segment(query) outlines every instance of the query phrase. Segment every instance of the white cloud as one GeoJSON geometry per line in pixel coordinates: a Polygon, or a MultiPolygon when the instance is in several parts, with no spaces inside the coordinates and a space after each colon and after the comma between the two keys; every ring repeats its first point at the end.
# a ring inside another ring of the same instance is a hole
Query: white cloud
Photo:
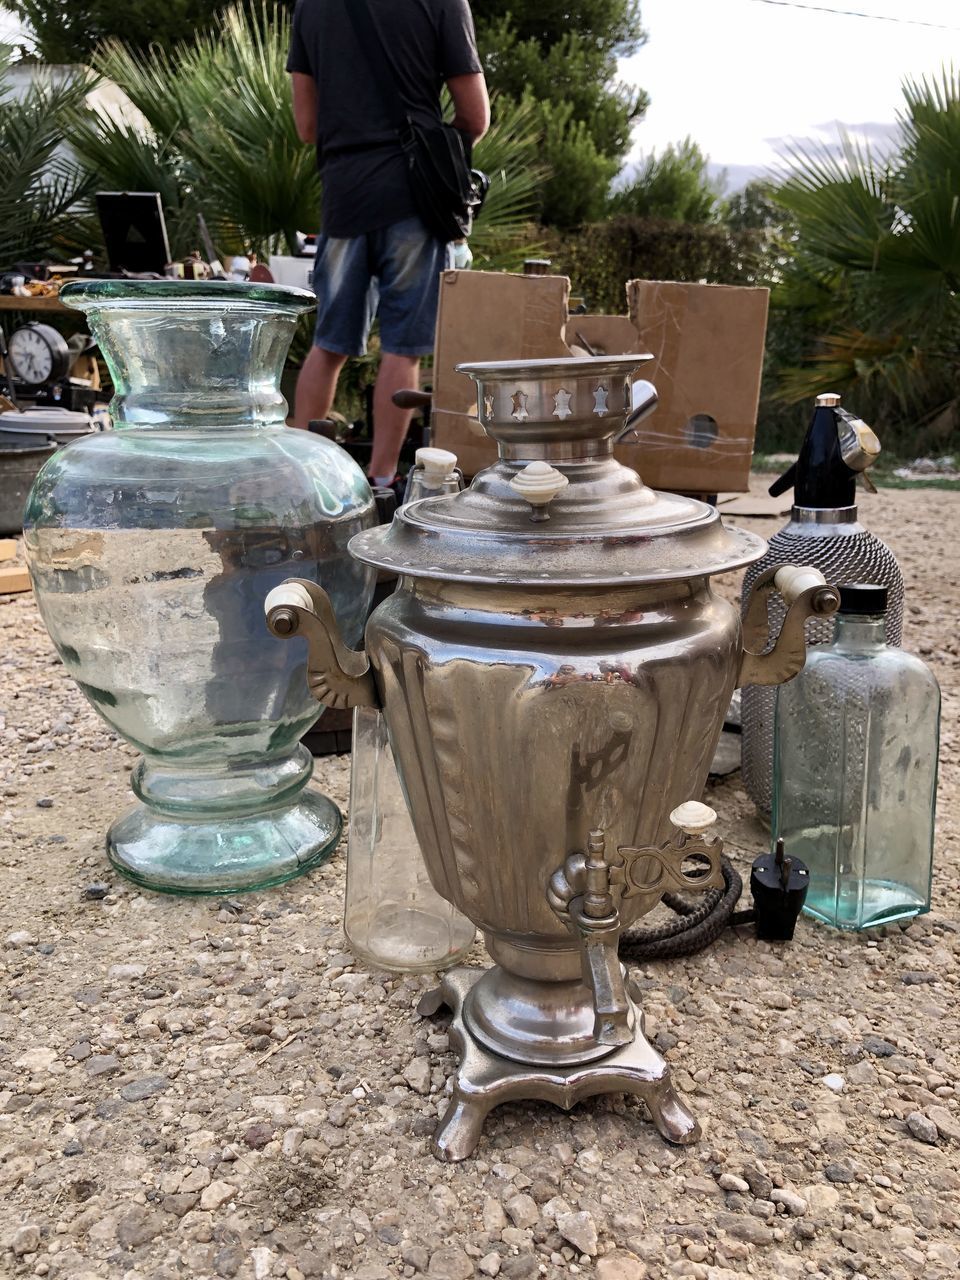
{"type": "MultiPolygon", "coordinates": [[[[905,76],[937,75],[945,62],[960,61],[960,32],[834,15],[739,0],[642,0],[642,20],[650,36],[647,46],[620,65],[623,80],[645,87],[653,101],[646,118],[636,128],[631,159],[690,135],[719,167],[727,167],[732,175],[743,167],[760,170],[776,164],[785,139],[836,136],[835,121],[867,121],[854,127],[873,141],[892,128],[902,102],[901,85],[905,76]]],[[[848,7],[960,27],[960,4],[955,0],[915,0],[907,7],[899,0],[859,0],[848,7]]],[[[843,0],[809,0],[816,3],[844,7],[843,0]]]]}

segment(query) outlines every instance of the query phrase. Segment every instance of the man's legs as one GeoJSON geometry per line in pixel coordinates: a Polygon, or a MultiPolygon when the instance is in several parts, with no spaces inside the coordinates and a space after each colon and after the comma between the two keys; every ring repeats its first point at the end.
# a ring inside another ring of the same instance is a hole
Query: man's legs
{"type": "Polygon", "coordinates": [[[374,391],[374,416],[375,428],[369,475],[389,484],[396,474],[401,449],[408,431],[413,411],[399,408],[393,403],[392,396],[398,390],[418,388],[419,382],[419,357],[383,352],[374,391]]]}
{"type": "Polygon", "coordinates": [[[399,409],[391,402],[394,391],[418,387],[420,357],[433,351],[440,273],[443,268],[446,246],[432,235],[416,217],[389,226],[374,235],[379,283],[380,334],[383,353],[375,390],[374,407],[374,441],[370,472],[375,478],[393,477],[412,416],[412,410],[399,409]]]}
{"type": "Polygon", "coordinates": [[[327,417],[331,411],[340,372],[350,355],[364,352],[377,301],[377,288],[372,279],[366,235],[350,238],[335,238],[322,235],[318,240],[313,280],[317,303],[314,343],[302,366],[297,382],[293,426],[306,429],[310,421],[327,417]]]}
{"type": "Polygon", "coordinates": [[[347,359],[345,355],[328,351],[318,346],[313,346],[303,363],[296,383],[294,420],[292,426],[306,429],[310,421],[327,418],[333,405],[339,374],[347,359]]]}

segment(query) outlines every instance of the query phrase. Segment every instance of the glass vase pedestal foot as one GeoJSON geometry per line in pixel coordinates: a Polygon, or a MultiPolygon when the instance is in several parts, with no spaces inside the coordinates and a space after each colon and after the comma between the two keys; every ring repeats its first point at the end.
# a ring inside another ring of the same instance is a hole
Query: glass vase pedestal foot
{"type": "Polygon", "coordinates": [[[312,789],[305,791],[296,804],[278,810],[236,818],[199,821],[160,815],[138,805],[112,824],[107,836],[107,851],[111,864],[126,877],[144,888],[166,893],[203,895],[226,894],[268,888],[288,881],[325,862],[334,852],[343,826],[338,806],[321,793],[312,789]]]}

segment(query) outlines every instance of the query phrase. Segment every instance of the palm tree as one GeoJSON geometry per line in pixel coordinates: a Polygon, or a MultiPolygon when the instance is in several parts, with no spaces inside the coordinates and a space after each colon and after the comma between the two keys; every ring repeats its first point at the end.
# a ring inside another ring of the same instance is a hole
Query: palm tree
{"type": "Polygon", "coordinates": [[[803,365],[782,371],[780,397],[793,402],[825,390],[851,390],[861,411],[871,413],[881,425],[899,425],[912,434],[928,427],[931,441],[960,426],[956,372],[960,355],[960,74],[945,68],[938,79],[907,80],[903,87],[905,107],[899,116],[899,138],[892,154],[880,156],[844,137],[839,155],[824,148],[792,150],[792,171],[774,188],[775,199],[793,215],[797,231],[794,256],[779,295],[780,304],[805,313],[817,337],[808,345],[803,365]]]}
{"type": "Polygon", "coordinates": [[[313,226],[320,205],[320,186],[313,155],[297,138],[285,68],[291,20],[283,10],[266,6],[254,13],[239,7],[224,12],[218,32],[200,36],[171,55],[156,47],[143,54],[112,40],[93,58],[94,71],[120,86],[144,120],[140,127],[102,111],[75,114],[69,133],[73,147],[100,184],[119,190],[159,190],[174,254],[179,256],[197,247],[197,213],[202,212],[223,254],[252,250],[264,255],[282,248],[294,251],[297,230],[313,226]]]}
{"type": "MultiPolygon", "coordinates": [[[[259,10],[234,7],[222,14],[219,29],[169,54],[156,48],[145,54],[111,41],[94,58],[94,71],[119,85],[144,119],[140,129],[103,112],[75,112],[69,132],[71,144],[99,184],[118,190],[155,190],[160,192],[175,257],[197,247],[197,212],[202,212],[222,253],[253,250],[263,255],[294,247],[297,231],[312,230],[319,223],[321,188],[313,151],[297,138],[285,65],[290,39],[290,15],[283,7],[265,4],[259,10]]],[[[545,171],[537,160],[538,142],[530,108],[507,103],[488,134],[476,148],[475,162],[491,176],[490,192],[472,241],[478,266],[505,268],[514,264],[530,251],[522,233],[536,206],[545,171]]]]}
{"type": "Polygon", "coordinates": [[[88,176],[79,172],[62,147],[65,114],[77,108],[88,88],[80,78],[38,74],[24,95],[17,97],[10,82],[8,61],[0,59],[0,266],[8,266],[14,263],[58,256],[71,241],[79,204],[89,190],[88,176]]]}

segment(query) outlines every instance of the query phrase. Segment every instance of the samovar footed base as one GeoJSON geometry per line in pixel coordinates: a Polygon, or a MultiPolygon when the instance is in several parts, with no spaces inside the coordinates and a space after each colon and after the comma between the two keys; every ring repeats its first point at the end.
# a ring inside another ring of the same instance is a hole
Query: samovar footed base
{"type": "Polygon", "coordinates": [[[452,1162],[464,1160],[472,1154],[480,1138],[486,1116],[497,1106],[510,1101],[539,1098],[567,1110],[583,1098],[608,1093],[631,1093],[641,1098],[646,1104],[657,1129],[668,1142],[685,1145],[699,1140],[700,1125],[673,1088],[668,1065],[644,1038],[641,1015],[633,1042],[610,1053],[607,1057],[587,1063],[552,1067],[516,1062],[494,1054],[478,1043],[465,1026],[462,1014],[465,997],[487,970],[472,968],[456,968],[444,974],[440,987],[427,993],[418,1004],[418,1012],[429,1017],[446,1005],[454,1014],[448,1032],[460,1058],[450,1104],[433,1137],[433,1152],[438,1159],[452,1162]]]}

